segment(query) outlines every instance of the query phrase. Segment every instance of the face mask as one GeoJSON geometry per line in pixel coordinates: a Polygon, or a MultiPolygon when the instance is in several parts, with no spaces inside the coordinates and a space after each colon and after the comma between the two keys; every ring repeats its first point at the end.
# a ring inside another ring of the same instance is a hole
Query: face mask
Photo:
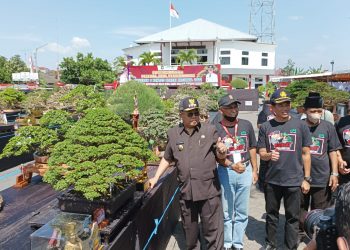
{"type": "Polygon", "coordinates": [[[234,122],[236,119],[236,117],[229,117],[224,115],[224,117],[227,121],[232,122],[234,122]]]}
{"type": "Polygon", "coordinates": [[[319,122],[321,118],[321,114],[317,113],[311,113],[313,114],[308,114],[307,117],[310,122],[314,124],[315,124],[319,122]]]}

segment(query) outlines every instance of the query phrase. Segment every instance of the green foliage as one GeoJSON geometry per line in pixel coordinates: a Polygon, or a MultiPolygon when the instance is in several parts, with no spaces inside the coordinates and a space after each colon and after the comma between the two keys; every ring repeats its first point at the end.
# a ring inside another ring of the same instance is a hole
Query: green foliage
{"type": "Polygon", "coordinates": [[[276,88],[275,84],[274,84],[270,82],[269,81],[266,85],[262,85],[258,87],[259,95],[261,97],[265,97],[266,91],[268,95],[268,96],[272,96],[271,95],[276,89],[276,88]]]}
{"type": "Polygon", "coordinates": [[[0,55],[0,82],[7,83],[11,83],[12,81],[12,73],[24,72],[28,72],[29,70],[26,65],[24,61],[22,61],[19,55],[15,55],[8,60],[4,57],[0,55]]]}
{"type": "Polygon", "coordinates": [[[11,88],[7,88],[4,90],[0,91],[0,109],[4,109],[17,108],[20,106],[20,102],[24,100],[25,98],[25,94],[21,91],[11,88]]]}
{"type": "Polygon", "coordinates": [[[84,114],[86,110],[90,108],[94,108],[105,107],[106,103],[104,97],[102,93],[95,90],[94,86],[89,86],[79,85],[60,98],[59,102],[63,102],[66,105],[72,109],[77,110],[75,111],[79,114],[84,114]]]}
{"type": "Polygon", "coordinates": [[[52,185],[55,189],[62,190],[72,186],[76,192],[80,193],[86,198],[91,200],[109,195],[109,187],[110,183],[117,183],[126,176],[133,178],[140,173],[140,167],[144,167],[145,161],[154,159],[154,156],[148,148],[147,142],[140,136],[127,124],[118,116],[105,108],[90,109],[84,118],[80,119],[77,123],[68,130],[65,140],[56,144],[49,160],[49,169],[44,176],[44,180],[52,185]]]}
{"type": "Polygon", "coordinates": [[[116,89],[115,94],[110,96],[107,101],[109,108],[114,112],[120,116],[125,120],[130,120],[130,116],[134,109],[134,97],[136,93],[138,101],[138,109],[141,115],[146,111],[150,109],[156,109],[162,111],[164,110],[164,106],[162,100],[154,89],[136,81],[129,81],[116,89]]]}
{"type": "Polygon", "coordinates": [[[107,60],[104,60],[100,58],[94,58],[92,53],[88,53],[85,57],[82,53],[78,53],[75,59],[71,57],[63,58],[63,62],[60,64],[61,72],[61,80],[66,83],[74,84],[91,85],[98,85],[102,86],[106,82],[111,82],[114,80],[115,76],[110,65],[107,60]]]}
{"type": "Polygon", "coordinates": [[[114,72],[117,75],[121,74],[123,71],[123,69],[128,65],[126,64],[133,65],[134,65],[134,63],[133,61],[127,62],[126,58],[123,56],[119,56],[115,58],[112,63],[114,72]]]}
{"type": "Polygon", "coordinates": [[[152,64],[153,65],[157,65],[161,63],[160,59],[156,57],[156,55],[154,53],[150,52],[146,52],[142,53],[140,56],[139,55],[140,59],[139,65],[148,65],[152,64]]]}
{"type": "Polygon", "coordinates": [[[325,106],[332,106],[340,102],[345,102],[350,98],[349,93],[339,90],[331,86],[327,83],[322,82],[318,82],[311,80],[303,80],[299,81],[294,81],[286,87],[286,91],[290,93],[293,101],[291,106],[296,107],[304,105],[305,97],[308,97],[309,92],[318,92],[323,97],[325,106]]]}
{"type": "Polygon", "coordinates": [[[167,139],[167,132],[168,130],[171,126],[170,122],[166,119],[165,114],[163,111],[158,110],[154,109],[150,109],[150,110],[144,112],[140,117],[140,127],[139,127],[141,135],[148,141],[151,140],[155,141],[157,146],[158,145],[165,144],[165,143],[167,139]]]}
{"type": "Polygon", "coordinates": [[[32,152],[36,151],[38,155],[48,155],[51,150],[53,145],[59,141],[59,139],[55,130],[50,129],[38,126],[27,126],[19,128],[18,132],[16,136],[11,138],[5,147],[0,157],[1,158],[13,156],[18,156],[23,154],[32,152]]]}
{"type": "Polygon", "coordinates": [[[28,111],[33,109],[37,109],[44,110],[48,108],[47,101],[50,96],[52,93],[51,91],[43,90],[39,90],[35,91],[32,91],[27,94],[25,100],[22,101],[20,106],[28,111]]]}
{"type": "Polygon", "coordinates": [[[41,127],[52,129],[56,130],[58,136],[62,139],[66,133],[69,128],[73,125],[73,121],[69,113],[65,111],[61,110],[50,110],[41,117],[39,122],[41,127]]]}
{"type": "Polygon", "coordinates": [[[195,49],[190,49],[188,50],[180,50],[176,58],[176,62],[180,64],[181,66],[186,63],[191,64],[197,60],[198,58],[198,57],[197,53],[195,49]]]}
{"type": "Polygon", "coordinates": [[[230,83],[233,88],[238,89],[246,89],[244,88],[248,87],[248,83],[244,80],[239,78],[236,78],[232,80],[231,83],[230,83]]]}

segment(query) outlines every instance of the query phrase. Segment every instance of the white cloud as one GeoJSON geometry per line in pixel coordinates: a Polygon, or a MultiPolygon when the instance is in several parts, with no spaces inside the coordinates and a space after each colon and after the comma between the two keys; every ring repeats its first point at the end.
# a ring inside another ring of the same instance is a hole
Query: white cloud
{"type": "Polygon", "coordinates": [[[55,42],[48,43],[47,45],[43,47],[39,50],[40,52],[49,51],[56,53],[63,54],[67,54],[80,49],[90,47],[91,45],[89,41],[87,39],[78,37],[73,37],[70,43],[70,45],[66,46],[64,46],[55,42]]]}
{"type": "Polygon", "coordinates": [[[294,21],[298,21],[303,19],[303,16],[290,16],[287,18],[294,21]]]}
{"type": "Polygon", "coordinates": [[[137,26],[133,27],[121,27],[116,29],[112,31],[112,34],[119,35],[132,36],[136,36],[140,37],[148,35],[153,33],[159,30],[159,28],[152,26],[137,26]]]}

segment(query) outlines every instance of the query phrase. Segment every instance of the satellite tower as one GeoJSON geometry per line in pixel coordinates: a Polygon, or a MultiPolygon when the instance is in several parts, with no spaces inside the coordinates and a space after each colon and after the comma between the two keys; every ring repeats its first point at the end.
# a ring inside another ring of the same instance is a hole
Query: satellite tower
{"type": "Polygon", "coordinates": [[[259,42],[263,43],[267,43],[274,44],[275,42],[275,17],[274,0],[251,0],[250,16],[249,29],[249,34],[257,36],[259,42]]]}

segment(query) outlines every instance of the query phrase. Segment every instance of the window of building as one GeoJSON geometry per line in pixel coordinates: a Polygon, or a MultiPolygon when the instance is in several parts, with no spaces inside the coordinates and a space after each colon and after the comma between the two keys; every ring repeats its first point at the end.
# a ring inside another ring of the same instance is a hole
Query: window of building
{"type": "Polygon", "coordinates": [[[263,82],[263,78],[259,77],[256,77],[255,80],[256,83],[262,83],[263,82]]]}
{"type": "Polygon", "coordinates": [[[207,63],[208,61],[208,57],[206,56],[199,56],[197,60],[197,63],[202,64],[203,63],[207,63]]]}
{"type": "Polygon", "coordinates": [[[262,58],[261,62],[261,66],[268,66],[268,59],[266,58],[262,58]]]}
{"type": "Polygon", "coordinates": [[[224,50],[219,52],[221,53],[219,54],[224,55],[230,55],[230,51],[228,50],[224,50]]]}
{"type": "Polygon", "coordinates": [[[268,55],[268,53],[263,52],[262,55],[263,57],[267,57],[268,55]]]}
{"type": "Polygon", "coordinates": [[[242,55],[249,55],[249,52],[247,51],[242,51],[242,55]]]}
{"type": "Polygon", "coordinates": [[[230,65],[230,57],[220,57],[220,64],[223,65],[230,65]]]}
{"type": "Polygon", "coordinates": [[[242,57],[242,65],[248,65],[249,62],[248,57],[242,57]]]}

